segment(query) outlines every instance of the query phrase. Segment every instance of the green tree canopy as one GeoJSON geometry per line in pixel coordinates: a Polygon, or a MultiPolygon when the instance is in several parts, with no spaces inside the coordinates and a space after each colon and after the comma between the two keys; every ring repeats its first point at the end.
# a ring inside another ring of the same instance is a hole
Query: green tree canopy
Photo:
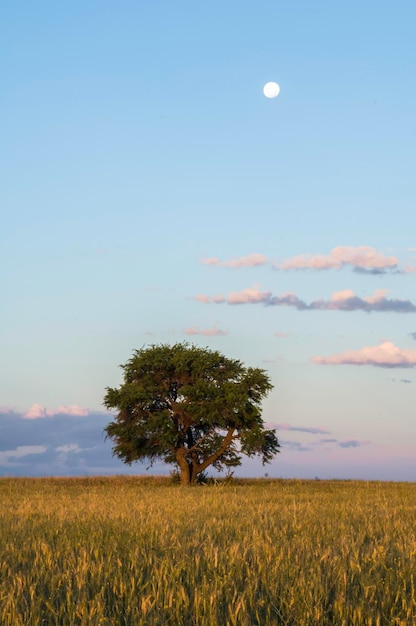
{"type": "Polygon", "coordinates": [[[218,470],[241,465],[241,455],[260,456],[264,464],[270,462],[280,446],[274,430],[265,430],[261,414],[261,402],[273,387],[266,372],[258,368],[245,368],[240,361],[227,358],[219,352],[183,343],[154,345],[134,351],[132,358],[123,366],[124,382],[119,388],[107,388],[104,403],[108,409],[116,409],[117,413],[113,421],[106,426],[105,433],[114,441],[113,454],[129,464],[137,460],[162,461],[179,467],[182,484],[193,484],[199,474],[211,465],[218,470]]]}

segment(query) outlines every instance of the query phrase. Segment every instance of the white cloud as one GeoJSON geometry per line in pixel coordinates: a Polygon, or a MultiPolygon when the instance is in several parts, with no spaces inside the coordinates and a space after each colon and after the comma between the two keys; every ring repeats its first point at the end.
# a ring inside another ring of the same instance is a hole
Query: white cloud
{"type": "Polygon", "coordinates": [[[76,443],[72,443],[70,444],[66,444],[56,447],[55,450],[57,452],[68,453],[72,452],[76,453],[81,451],[83,449],[76,443]]]}
{"type": "Polygon", "coordinates": [[[42,454],[47,451],[47,446],[41,445],[29,445],[27,446],[19,446],[13,450],[8,450],[0,452],[0,466],[8,466],[10,461],[20,459],[29,455],[38,454],[42,454]]]}

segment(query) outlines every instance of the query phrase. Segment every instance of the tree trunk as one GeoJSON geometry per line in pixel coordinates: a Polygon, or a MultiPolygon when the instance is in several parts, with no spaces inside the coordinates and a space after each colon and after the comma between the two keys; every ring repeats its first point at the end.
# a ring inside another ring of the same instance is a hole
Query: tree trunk
{"type": "Polygon", "coordinates": [[[186,454],[187,450],[184,448],[179,448],[176,452],[176,457],[177,461],[180,471],[180,481],[181,485],[191,485],[191,468],[186,458],[186,454]]]}
{"type": "Polygon", "coordinates": [[[189,469],[190,471],[190,484],[195,484],[197,479],[197,473],[196,468],[194,464],[190,463],[189,469]]]}

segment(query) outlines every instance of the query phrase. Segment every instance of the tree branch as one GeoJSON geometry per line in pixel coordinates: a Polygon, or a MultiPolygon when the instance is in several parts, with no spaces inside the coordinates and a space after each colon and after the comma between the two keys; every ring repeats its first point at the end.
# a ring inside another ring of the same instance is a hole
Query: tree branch
{"type": "Polygon", "coordinates": [[[197,440],[191,448],[188,448],[188,452],[201,449],[199,447],[203,440],[205,439],[215,431],[214,427],[207,432],[207,433],[197,440]]]}
{"type": "Polygon", "coordinates": [[[233,439],[233,435],[235,428],[233,427],[229,427],[225,436],[218,450],[214,453],[206,458],[198,467],[198,472],[200,472],[220,458],[220,457],[227,449],[231,443],[233,439]]]}

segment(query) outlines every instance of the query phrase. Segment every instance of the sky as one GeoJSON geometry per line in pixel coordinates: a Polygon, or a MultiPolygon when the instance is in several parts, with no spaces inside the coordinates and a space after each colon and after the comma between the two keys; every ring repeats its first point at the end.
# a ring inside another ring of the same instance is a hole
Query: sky
{"type": "MultiPolygon", "coordinates": [[[[264,423],[276,429],[282,451],[269,466],[246,460],[236,474],[254,476],[416,481],[416,184],[415,180],[416,82],[415,4],[413,0],[323,1],[169,1],[31,2],[24,0],[0,7],[0,147],[2,235],[1,239],[0,376],[0,475],[72,475],[146,473],[146,465],[127,466],[112,457],[111,441],[104,441],[103,428],[113,417],[102,407],[106,388],[122,384],[121,365],[138,349],[152,344],[188,341],[267,371],[275,388],[263,404],[264,423]],[[271,80],[281,85],[277,99],[263,96],[263,85],[271,80]]],[[[159,463],[148,472],[167,473],[172,469],[159,463]]]]}

